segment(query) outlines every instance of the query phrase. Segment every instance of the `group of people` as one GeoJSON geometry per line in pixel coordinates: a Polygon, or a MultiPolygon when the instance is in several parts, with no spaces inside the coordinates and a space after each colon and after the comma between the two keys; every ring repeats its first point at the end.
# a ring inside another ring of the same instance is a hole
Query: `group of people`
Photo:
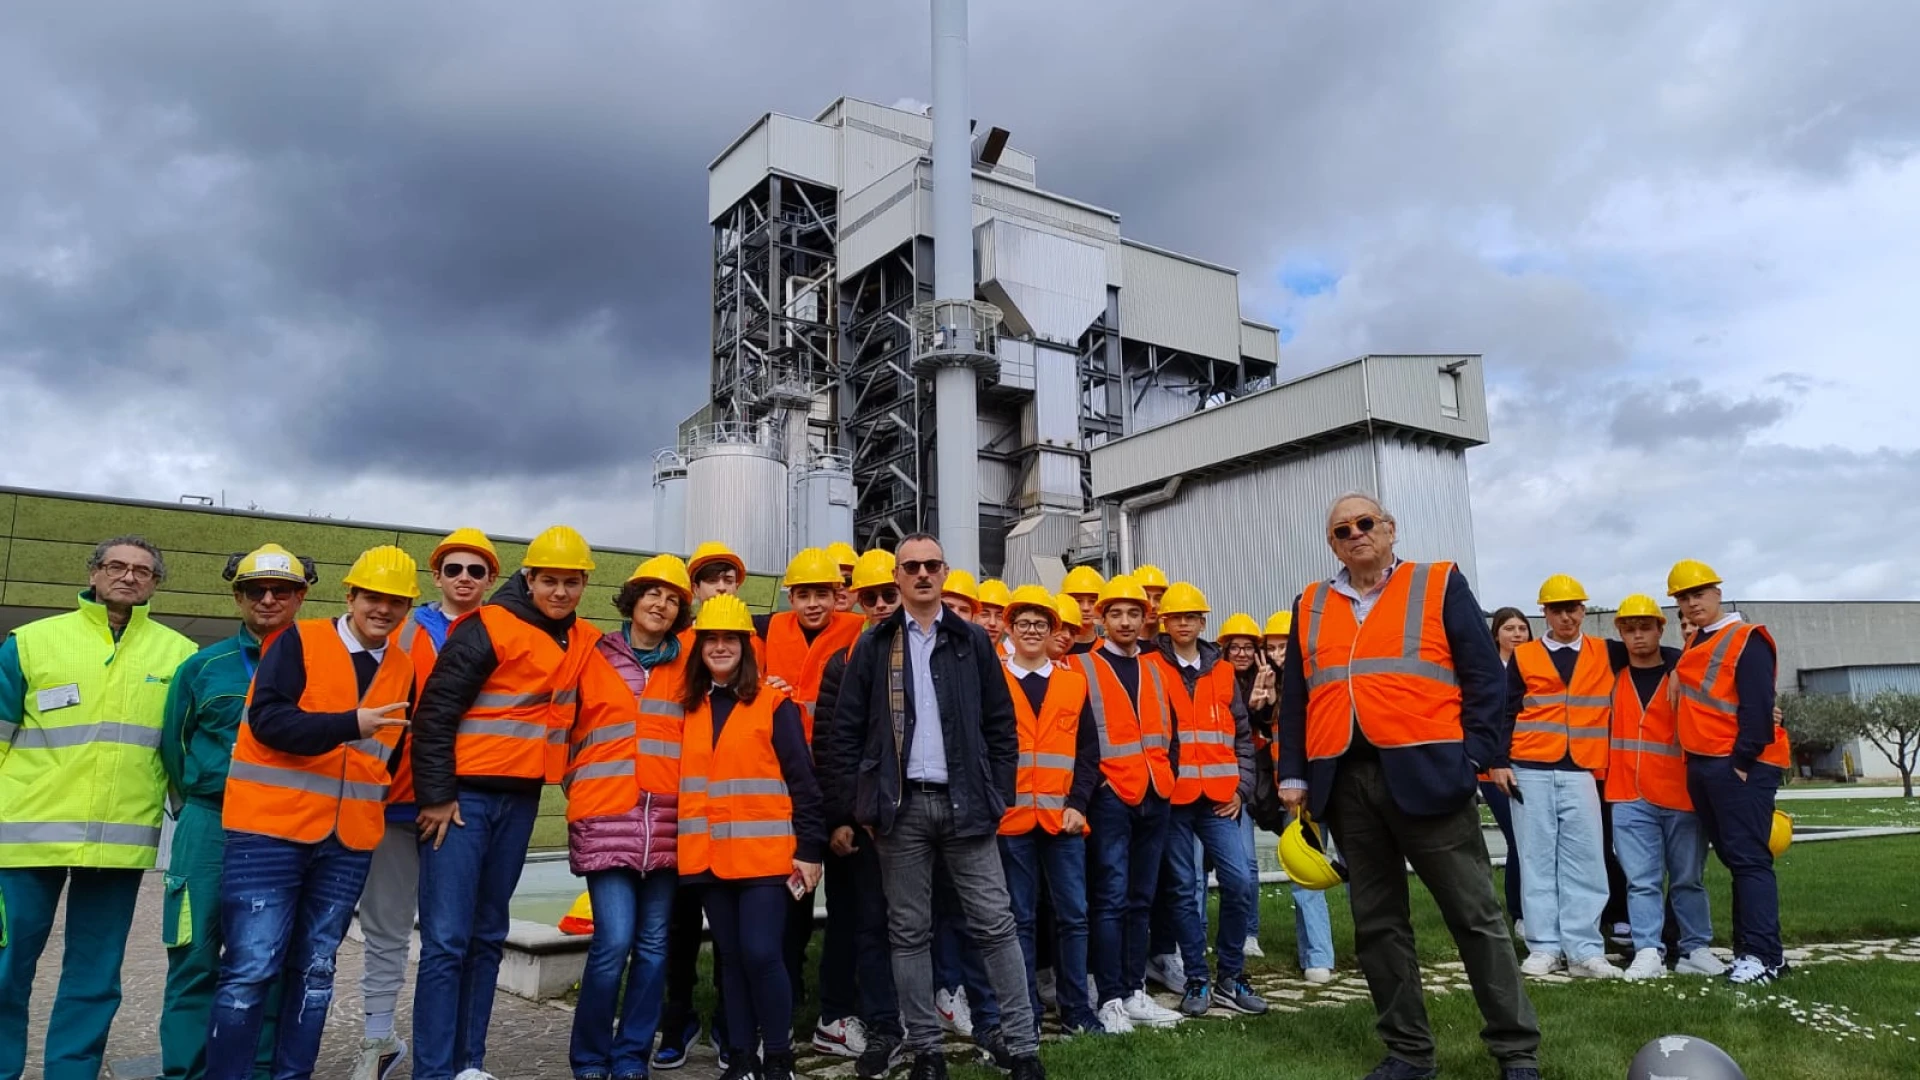
{"type": "MultiPolygon", "coordinates": [[[[1265,1013],[1244,966],[1260,949],[1255,827],[1331,836],[1387,1053],[1369,1080],[1418,1080],[1435,1072],[1408,912],[1408,864],[1436,897],[1488,1021],[1482,1034],[1507,1080],[1536,1078],[1539,1034],[1521,972],[1617,977],[1597,936],[1606,894],[1602,800],[1627,888],[1636,979],[1679,970],[1716,974],[1699,875],[1710,843],[1736,878],[1734,982],[1765,982],[1784,971],[1766,830],[1787,747],[1772,718],[1771,639],[1721,609],[1717,576],[1684,562],[1668,583],[1693,631],[1682,651],[1660,648],[1661,609],[1644,596],[1621,604],[1618,642],[1581,636],[1585,591],[1563,577],[1542,588],[1549,638],[1525,642],[1501,612],[1490,625],[1456,568],[1397,559],[1393,517],[1371,497],[1351,494],[1330,507],[1326,540],[1342,568],[1269,618],[1213,617],[1202,591],[1146,565],[1109,579],[1076,567],[1059,590],[976,581],[924,533],[884,550],[806,549],[785,568],[786,610],[755,616],[736,595],[747,567],[720,543],[641,561],[614,597],[620,628],[603,633],[576,612],[595,559],[572,528],[543,531],[510,574],[482,532],[457,529],[429,557],[438,600],[421,606],[416,562],[397,546],[369,549],[348,570],[345,615],[300,619],[315,564],[273,543],[228,561],[241,630],[204,650],[148,616],[166,569],[160,550],[137,536],[98,544],[77,610],[19,627],[0,648],[0,1080],[23,1075],[28,995],[64,889],[66,955],[45,1047],[48,1080],[99,1073],[142,874],[157,858],[163,811],[176,814],[161,914],[169,969],[160,1041],[167,1078],[309,1077],[333,994],[335,954],[357,911],[364,940],[365,1031],[354,1080],[384,1080],[409,1053],[394,1020],[416,919],[421,940],[410,1047],[419,1080],[486,1080],[486,1037],[509,913],[545,784],[565,791],[569,864],[588,883],[592,934],[568,1058],[576,1080],[627,1080],[682,1066],[703,1025],[694,1005],[697,958],[710,930],[719,1007],[707,1029],[728,1080],[789,1078],[819,886],[828,898],[812,1044],[875,1080],[911,1060],[912,1080],[944,1079],[943,1030],[959,1030],[1015,1080],[1038,1080],[1040,1016],[1051,1007],[1068,1034],[1111,1035],[1209,1012],[1265,1013]],[[1476,805],[1479,790],[1512,818],[1508,883],[1520,887],[1523,967],[1494,890],[1476,805]],[[1146,992],[1150,979],[1179,995],[1171,1010],[1146,992]],[[1219,899],[1209,936],[1209,870],[1219,899]]],[[[1327,879],[1293,887],[1298,963],[1309,982],[1332,977],[1327,879]]]]}

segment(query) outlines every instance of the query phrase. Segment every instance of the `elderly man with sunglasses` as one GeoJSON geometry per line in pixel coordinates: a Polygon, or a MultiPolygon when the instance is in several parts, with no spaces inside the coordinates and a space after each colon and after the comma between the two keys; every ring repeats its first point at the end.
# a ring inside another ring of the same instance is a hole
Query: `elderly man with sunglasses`
{"type": "Polygon", "coordinates": [[[1408,863],[1433,895],[1458,948],[1485,1020],[1482,1036],[1507,1080],[1538,1080],[1538,1025],[1493,886],[1476,804],[1476,772],[1485,768],[1504,789],[1513,787],[1502,720],[1505,676],[1478,602],[1451,562],[1413,563],[1395,556],[1396,522],[1373,497],[1355,493],[1336,499],[1328,512],[1327,543],[1343,566],[1332,580],[1310,585],[1295,602],[1277,717],[1279,795],[1290,811],[1306,810],[1327,823],[1347,862],[1357,955],[1377,1011],[1376,1030],[1389,1051],[1367,1080],[1424,1080],[1437,1075],[1435,1044],[1425,1008],[1409,914],[1408,863]]]}

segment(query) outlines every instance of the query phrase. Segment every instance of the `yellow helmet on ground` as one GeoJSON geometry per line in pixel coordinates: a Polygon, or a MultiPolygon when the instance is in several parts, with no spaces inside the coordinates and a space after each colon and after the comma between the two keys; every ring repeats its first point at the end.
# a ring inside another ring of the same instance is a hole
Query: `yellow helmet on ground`
{"type": "MultiPolygon", "coordinates": [[[[1035,584],[1027,584],[1012,590],[1004,606],[1010,624],[1018,611],[1031,608],[1042,612],[1054,626],[1059,626],[1060,614],[1054,597],[1042,586],[1035,584]]],[[[1073,604],[1077,615],[1078,605],[1076,600],[1073,604]]]]}
{"type": "Polygon", "coordinates": [[[1257,640],[1263,636],[1261,628],[1249,614],[1235,612],[1221,626],[1218,636],[1221,641],[1233,637],[1245,637],[1257,640]]]}
{"type": "Polygon", "coordinates": [[[1293,618],[1291,610],[1284,609],[1275,612],[1269,617],[1264,626],[1262,636],[1268,638],[1289,636],[1292,630],[1293,618]]]}
{"type": "Polygon", "coordinates": [[[1105,582],[1100,573],[1089,566],[1076,566],[1067,571],[1060,591],[1065,594],[1099,596],[1103,589],[1105,582]]]}
{"type": "Polygon", "coordinates": [[[857,564],[858,554],[850,543],[843,541],[835,541],[827,545],[826,552],[840,569],[850,569],[857,564]]]}
{"type": "Polygon", "coordinates": [[[314,583],[317,576],[307,560],[302,560],[280,545],[268,543],[248,553],[231,557],[222,576],[237,587],[243,583],[255,581],[282,581],[304,586],[314,583]]]}
{"type": "Polygon", "coordinates": [[[1129,575],[1122,574],[1115,576],[1106,583],[1095,604],[1096,612],[1104,613],[1109,605],[1116,602],[1127,601],[1138,603],[1144,608],[1148,605],[1149,601],[1144,589],[1137,580],[1129,575]]]}
{"type": "Polygon", "coordinates": [[[820,548],[805,548],[792,557],[786,569],[782,582],[783,587],[790,589],[810,585],[838,587],[843,581],[838,564],[832,555],[820,548]]]}
{"type": "Polygon", "coordinates": [[[1130,576],[1144,589],[1166,589],[1170,587],[1170,583],[1165,573],[1159,568],[1152,564],[1142,564],[1133,570],[1130,576]]]}
{"type": "Polygon", "coordinates": [[[1666,616],[1656,600],[1644,594],[1632,594],[1622,600],[1615,614],[1615,620],[1636,617],[1644,617],[1657,619],[1664,625],[1666,616]]]}
{"type": "Polygon", "coordinates": [[[631,582],[645,580],[656,581],[675,589],[681,593],[683,603],[690,600],[692,593],[691,578],[683,561],[673,554],[663,553],[651,557],[638,564],[626,581],[631,582]]]}
{"type": "Polygon", "coordinates": [[[872,549],[859,555],[853,569],[851,587],[855,591],[895,584],[894,573],[896,565],[896,557],[892,552],[881,549],[872,549]]]}
{"type": "Polygon", "coordinates": [[[1550,577],[1541,585],[1538,596],[1538,603],[1542,605],[1577,602],[1585,603],[1588,599],[1587,592],[1577,580],[1567,574],[1557,574],[1550,577]]]}
{"type": "Polygon", "coordinates": [[[1768,845],[1771,853],[1776,857],[1784,853],[1789,847],[1793,838],[1793,817],[1776,808],[1773,813],[1770,828],[1768,845]]]}
{"type": "Polygon", "coordinates": [[[554,525],[536,536],[529,545],[522,561],[522,567],[590,572],[596,569],[590,547],[579,532],[566,525],[554,525]]]}
{"type": "Polygon", "coordinates": [[[730,594],[720,594],[710,598],[702,604],[693,622],[693,629],[697,632],[731,632],[752,635],[755,631],[751,612],[745,602],[730,594]]]}
{"type": "Polygon", "coordinates": [[[588,892],[582,891],[564,916],[558,921],[557,928],[563,933],[576,936],[585,936],[593,934],[593,921],[590,897],[588,892]]]}
{"type": "Polygon", "coordinates": [[[1303,808],[1299,815],[1285,827],[1278,841],[1278,855],[1283,869],[1292,882],[1310,890],[1322,891],[1341,884],[1346,878],[1345,867],[1327,856],[1320,827],[1303,808]]]}
{"type": "Polygon", "coordinates": [[[942,589],[943,595],[959,596],[966,599],[977,607],[979,600],[979,587],[972,572],[960,569],[950,569],[942,589]]]}
{"type": "Polygon", "coordinates": [[[1201,590],[1185,581],[1171,584],[1162,596],[1157,608],[1160,615],[1164,616],[1178,614],[1206,614],[1210,612],[1207,600],[1201,590]]]}
{"type": "Polygon", "coordinates": [[[1077,632],[1083,628],[1084,618],[1079,601],[1073,595],[1062,593],[1055,600],[1055,610],[1061,624],[1074,628],[1077,632]]]}
{"type": "Polygon", "coordinates": [[[1676,563],[1671,569],[1667,579],[1668,595],[1671,597],[1687,591],[1709,585],[1720,585],[1723,579],[1709,566],[1702,561],[1687,559],[1676,563]]]}
{"type": "Polygon", "coordinates": [[[717,561],[726,563],[734,568],[738,576],[744,578],[747,572],[743,560],[726,545],[717,541],[707,541],[698,545],[688,560],[689,572],[693,578],[698,579],[703,568],[709,563],[717,561]]]}
{"type": "Polygon", "coordinates": [[[980,583],[978,591],[978,602],[982,607],[990,606],[1004,608],[1009,606],[1011,598],[1011,591],[1005,582],[999,579],[988,579],[980,583]]]}
{"type": "Polygon", "coordinates": [[[443,556],[453,550],[470,550],[482,556],[496,575],[500,572],[499,557],[489,538],[480,530],[469,527],[461,527],[451,532],[436,545],[429,558],[429,568],[437,569],[443,556]]]}
{"type": "Polygon", "coordinates": [[[358,557],[343,579],[344,584],[350,587],[387,595],[416,599],[420,594],[417,565],[412,556],[397,546],[381,545],[367,550],[358,557]]]}

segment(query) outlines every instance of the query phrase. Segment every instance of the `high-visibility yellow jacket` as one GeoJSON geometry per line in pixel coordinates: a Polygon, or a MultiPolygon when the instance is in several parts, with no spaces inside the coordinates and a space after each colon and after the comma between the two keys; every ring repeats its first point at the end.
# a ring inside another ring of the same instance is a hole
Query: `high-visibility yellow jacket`
{"type": "Polygon", "coordinates": [[[0,705],[0,868],[63,866],[142,870],[155,866],[166,783],[159,753],[165,701],[173,673],[198,647],[184,635],[150,619],[147,607],[137,607],[116,643],[104,607],[82,592],[78,610],[25,624],[11,634],[21,693],[0,705]]]}

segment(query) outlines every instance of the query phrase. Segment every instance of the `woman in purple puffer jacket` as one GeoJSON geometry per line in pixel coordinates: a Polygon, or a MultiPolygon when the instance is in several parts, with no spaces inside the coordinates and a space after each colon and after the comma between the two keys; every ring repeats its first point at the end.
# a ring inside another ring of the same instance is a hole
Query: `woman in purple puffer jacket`
{"type": "MultiPolygon", "coordinates": [[[[669,925],[676,887],[677,767],[673,784],[648,784],[647,743],[635,743],[642,781],[636,805],[624,813],[575,821],[569,824],[569,867],[587,879],[594,927],[572,1031],[570,1063],[574,1080],[644,1080],[662,1005],[669,925]]],[[[677,636],[691,621],[691,586],[684,562],[664,553],[640,563],[614,601],[625,622],[620,632],[604,635],[596,647],[628,684],[636,699],[657,699],[669,685],[668,698],[676,697],[683,661],[677,636]]],[[[643,727],[661,722],[641,701],[643,727]]],[[[669,759],[655,754],[655,767],[669,759]]]]}

